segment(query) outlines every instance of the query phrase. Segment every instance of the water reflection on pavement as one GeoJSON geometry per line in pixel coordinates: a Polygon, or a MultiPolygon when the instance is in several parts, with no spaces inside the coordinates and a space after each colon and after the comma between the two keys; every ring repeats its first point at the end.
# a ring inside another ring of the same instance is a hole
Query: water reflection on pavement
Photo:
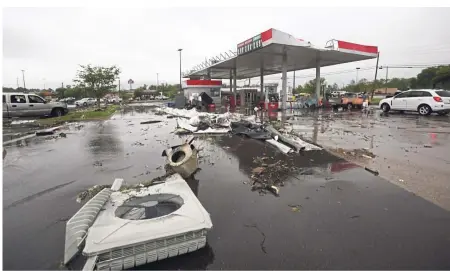
{"type": "MultiPolygon", "coordinates": [[[[199,139],[195,143],[201,150],[201,171],[188,183],[211,216],[214,226],[208,237],[208,247],[196,252],[146,265],[142,269],[340,269],[360,268],[394,269],[450,268],[450,261],[447,254],[450,248],[450,216],[448,212],[354,165],[325,151],[313,151],[288,157],[259,141],[226,135],[199,139]],[[256,156],[288,161],[302,172],[296,175],[287,176],[280,191],[280,197],[252,192],[250,177],[256,156]]],[[[163,174],[164,160],[160,153],[169,146],[179,144],[181,139],[172,133],[176,120],[152,114],[150,107],[139,106],[127,109],[113,116],[111,120],[70,125],[65,131],[67,138],[33,138],[8,147],[3,166],[4,172],[4,269],[58,269],[63,258],[65,223],[80,207],[75,200],[78,193],[96,184],[111,184],[114,178],[124,178],[127,183],[137,183],[163,174]],[[161,119],[162,123],[143,125],[139,122],[151,119],[161,119]]],[[[321,142],[322,130],[327,130],[325,116],[305,115],[296,120],[286,115],[287,121],[295,121],[306,129],[313,125],[311,140],[321,142]]]]}

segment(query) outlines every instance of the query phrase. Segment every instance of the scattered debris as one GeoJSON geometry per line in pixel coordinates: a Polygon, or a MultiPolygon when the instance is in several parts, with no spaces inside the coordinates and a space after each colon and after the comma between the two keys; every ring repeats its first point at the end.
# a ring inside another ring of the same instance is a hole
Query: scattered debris
{"type": "Polygon", "coordinates": [[[138,141],[137,141],[133,143],[132,146],[144,146],[144,144],[138,141]]]}
{"type": "Polygon", "coordinates": [[[105,188],[111,188],[111,185],[95,185],[87,190],[79,193],[76,200],[79,203],[81,203],[88,200],[92,198],[101,191],[105,188]]]}
{"type": "Polygon", "coordinates": [[[160,120],[150,120],[148,121],[140,122],[140,124],[151,124],[163,122],[160,120]]]}
{"type": "Polygon", "coordinates": [[[287,206],[291,207],[291,211],[296,212],[300,212],[300,208],[303,207],[299,204],[293,205],[294,204],[290,204],[287,206]]]}
{"type": "Polygon", "coordinates": [[[253,169],[252,172],[252,173],[261,174],[264,170],[266,168],[262,167],[257,167],[253,169]]]}
{"type": "Polygon", "coordinates": [[[275,196],[279,196],[279,188],[273,185],[269,186],[270,185],[266,186],[266,189],[273,193],[275,196]]]}
{"type": "Polygon", "coordinates": [[[360,215],[353,215],[355,216],[351,216],[350,219],[355,219],[360,217],[360,215]]]}
{"type": "Polygon", "coordinates": [[[59,135],[61,137],[66,138],[67,137],[66,133],[61,132],[59,135]]]}
{"type": "Polygon", "coordinates": [[[426,148],[432,148],[432,145],[427,145],[429,144],[423,146],[426,148]]]}
{"type": "Polygon", "coordinates": [[[93,166],[102,166],[102,163],[99,161],[95,161],[93,164],[93,166]]]}
{"type": "Polygon", "coordinates": [[[37,120],[15,120],[10,123],[12,125],[23,124],[28,123],[32,123],[36,121],[37,120]]]}
{"type": "Polygon", "coordinates": [[[198,151],[192,143],[195,138],[192,138],[190,141],[178,146],[173,146],[167,150],[163,151],[162,156],[167,156],[169,163],[170,167],[172,167],[174,171],[180,174],[184,178],[188,178],[197,170],[198,166],[198,151]]]}
{"type": "Polygon", "coordinates": [[[379,174],[379,172],[368,168],[366,167],[365,166],[365,170],[371,173],[376,176],[380,175],[379,174]]]}
{"type": "Polygon", "coordinates": [[[405,181],[402,179],[398,179],[400,180],[398,181],[403,183],[405,181]]]}

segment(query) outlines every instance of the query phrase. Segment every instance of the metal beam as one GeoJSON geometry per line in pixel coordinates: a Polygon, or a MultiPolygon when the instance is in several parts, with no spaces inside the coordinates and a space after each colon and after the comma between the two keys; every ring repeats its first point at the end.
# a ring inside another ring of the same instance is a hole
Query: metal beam
{"type": "Polygon", "coordinates": [[[321,69],[320,62],[320,54],[318,51],[316,58],[316,91],[317,105],[319,105],[320,95],[321,86],[320,77],[320,67],[321,69]]]}
{"type": "Polygon", "coordinates": [[[282,58],[282,89],[281,93],[282,97],[282,110],[286,110],[287,108],[287,54],[285,50],[284,51],[282,58]]]}

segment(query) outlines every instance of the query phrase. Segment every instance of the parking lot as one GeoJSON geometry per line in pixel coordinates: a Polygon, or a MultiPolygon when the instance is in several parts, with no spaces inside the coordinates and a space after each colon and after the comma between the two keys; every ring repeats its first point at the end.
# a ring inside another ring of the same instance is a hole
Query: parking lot
{"type": "Polygon", "coordinates": [[[362,114],[360,110],[340,112],[326,111],[320,112],[308,112],[296,114],[288,121],[296,132],[330,150],[335,154],[379,172],[380,176],[403,188],[415,193],[450,211],[450,185],[448,177],[450,173],[450,118],[446,116],[420,116],[415,113],[395,113],[385,114],[375,109],[368,115],[362,114]],[[367,158],[360,154],[366,152],[374,158],[367,158]]]}
{"type": "MultiPolygon", "coordinates": [[[[372,113],[366,116],[360,112],[303,111],[273,116],[280,119],[285,118],[294,131],[334,152],[337,156],[323,150],[287,156],[259,141],[228,135],[197,139],[196,144],[201,150],[201,170],[189,184],[211,216],[214,226],[208,238],[208,247],[197,252],[143,266],[144,269],[325,269],[372,268],[415,269],[420,268],[443,269],[450,268],[447,252],[450,248],[450,227],[448,175],[449,131],[448,117],[444,117],[372,113]],[[299,170],[299,175],[286,176],[278,197],[253,191],[249,184],[255,157],[266,157],[274,161],[282,160],[299,170]],[[380,171],[378,176],[346,160],[380,171]]],[[[6,147],[7,154],[4,160],[4,269],[60,269],[63,255],[65,221],[81,207],[76,201],[78,193],[96,184],[110,184],[116,178],[124,178],[127,183],[132,184],[163,175],[165,161],[160,152],[167,147],[183,140],[172,132],[176,125],[174,119],[153,115],[151,106],[143,104],[125,108],[109,120],[70,124],[63,130],[67,137],[34,137],[6,147]],[[160,118],[164,121],[157,124],[140,125],[141,121],[160,118]]]]}

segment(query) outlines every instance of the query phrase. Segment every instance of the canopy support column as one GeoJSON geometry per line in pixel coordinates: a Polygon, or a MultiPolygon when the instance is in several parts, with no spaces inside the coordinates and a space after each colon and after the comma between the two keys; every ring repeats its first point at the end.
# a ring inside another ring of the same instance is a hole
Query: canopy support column
{"type": "Polygon", "coordinates": [[[316,63],[316,90],[317,106],[319,105],[320,94],[321,88],[320,71],[320,56],[321,55],[317,54],[316,63]]]}
{"type": "Polygon", "coordinates": [[[233,79],[232,70],[230,70],[230,79],[229,83],[230,89],[230,95],[233,91],[233,84],[232,77],[233,79]]]}
{"type": "MultiPolygon", "coordinates": [[[[235,67],[233,70],[233,92],[234,100],[236,101],[237,88],[237,72],[235,67]]],[[[237,102],[236,102],[236,106],[237,106],[237,102]]]]}
{"type": "Polygon", "coordinates": [[[282,88],[281,92],[282,104],[282,110],[286,110],[287,108],[287,54],[284,50],[282,58],[282,88]]]}

